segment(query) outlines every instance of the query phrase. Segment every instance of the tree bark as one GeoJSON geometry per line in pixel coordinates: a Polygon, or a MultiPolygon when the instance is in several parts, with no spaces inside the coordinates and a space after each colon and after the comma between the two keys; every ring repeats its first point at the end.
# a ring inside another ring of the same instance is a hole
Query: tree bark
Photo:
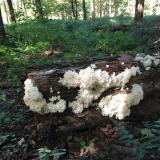
{"type": "Polygon", "coordinates": [[[94,19],[95,17],[95,11],[94,0],[91,0],[90,3],[90,8],[91,18],[94,19]]]}
{"type": "Polygon", "coordinates": [[[75,11],[74,2],[75,1],[71,0],[71,5],[73,17],[76,18],[75,11]]]}
{"type": "Polygon", "coordinates": [[[107,9],[103,10],[105,11],[105,15],[108,16],[109,16],[109,7],[110,9],[109,4],[110,0],[107,0],[105,7],[107,9]]]}
{"type": "Polygon", "coordinates": [[[6,35],[3,22],[1,11],[1,7],[0,10],[0,41],[2,39],[3,40],[4,39],[6,35]]]}
{"type": "Polygon", "coordinates": [[[101,19],[102,16],[102,0],[99,0],[99,15],[101,19]]]}
{"type": "Polygon", "coordinates": [[[13,6],[12,1],[13,0],[7,0],[8,5],[11,18],[11,22],[12,22],[16,23],[16,19],[13,6]]]}
{"type": "Polygon", "coordinates": [[[7,10],[6,1],[3,1],[4,9],[6,17],[7,23],[7,25],[10,21],[9,17],[8,16],[7,10]]]}
{"type": "Polygon", "coordinates": [[[144,0],[136,0],[135,10],[135,14],[134,21],[136,24],[141,23],[143,19],[144,7],[144,0]]]}
{"type": "Polygon", "coordinates": [[[111,16],[112,12],[112,0],[109,0],[109,9],[108,14],[109,12],[109,18],[111,16]]]}
{"type": "Polygon", "coordinates": [[[86,5],[86,4],[85,0],[82,0],[83,10],[83,19],[86,20],[87,18],[86,5]]]}
{"type": "Polygon", "coordinates": [[[77,21],[78,17],[78,4],[77,0],[73,0],[75,1],[75,18],[77,21]]]}

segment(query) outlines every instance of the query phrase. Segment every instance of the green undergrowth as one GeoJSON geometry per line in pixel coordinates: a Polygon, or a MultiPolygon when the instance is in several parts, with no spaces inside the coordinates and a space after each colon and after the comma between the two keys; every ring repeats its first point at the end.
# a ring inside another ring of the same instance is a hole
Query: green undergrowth
{"type": "Polygon", "coordinates": [[[18,124],[21,122],[23,122],[25,118],[22,114],[18,113],[14,113],[14,114],[7,112],[0,112],[0,126],[5,125],[11,125],[12,124],[13,125],[17,123],[18,124]]]}
{"type": "Polygon", "coordinates": [[[131,132],[125,127],[121,124],[116,122],[116,121],[114,122],[118,130],[120,137],[117,141],[116,143],[120,145],[120,146],[124,146],[127,147],[130,153],[136,160],[151,159],[155,159],[160,156],[160,131],[159,133],[160,125],[160,119],[157,119],[159,120],[144,122],[142,122],[141,127],[140,129],[137,125],[137,127],[134,127],[134,131],[131,132]]]}
{"type": "Polygon", "coordinates": [[[110,55],[117,55],[122,53],[126,53],[135,54],[142,51],[147,51],[147,46],[148,42],[152,39],[156,39],[157,34],[152,27],[149,27],[148,22],[156,21],[156,17],[145,17],[144,22],[141,26],[136,26],[132,24],[134,20],[130,17],[114,17],[112,18],[106,18],[83,21],[81,20],[70,20],[66,21],[62,20],[48,20],[44,22],[39,22],[34,20],[21,23],[14,24],[6,26],[7,35],[8,37],[4,43],[0,45],[0,62],[1,68],[5,71],[7,78],[12,80],[14,85],[18,87],[21,83],[19,77],[23,72],[24,74],[27,68],[34,68],[34,66],[45,66],[43,67],[51,66],[58,63],[63,65],[66,61],[70,63],[75,62],[82,60],[93,59],[100,59],[110,55]],[[111,32],[110,29],[118,25],[122,25],[126,25],[130,25],[129,26],[127,31],[119,31],[111,32]],[[43,52],[49,48],[53,48],[53,50],[60,50],[60,53],[54,56],[46,56],[43,52]]]}

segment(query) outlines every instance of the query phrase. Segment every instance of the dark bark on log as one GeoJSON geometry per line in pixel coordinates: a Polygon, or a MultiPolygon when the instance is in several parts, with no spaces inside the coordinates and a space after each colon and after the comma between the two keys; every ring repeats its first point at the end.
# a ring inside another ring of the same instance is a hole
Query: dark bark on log
{"type": "MultiPolygon", "coordinates": [[[[42,71],[29,73],[28,76],[47,100],[52,96],[57,96],[55,94],[60,90],[60,95],[62,99],[69,101],[73,101],[77,95],[78,91],[78,88],[72,88],[68,89],[67,87],[63,86],[58,82],[61,76],[63,78],[64,73],[69,70],[74,70],[78,71],[83,68],[85,68],[91,64],[96,64],[97,68],[98,68],[104,71],[106,70],[110,73],[114,72],[117,74],[123,71],[127,68],[131,68],[133,66],[141,66],[129,55],[125,56],[119,57],[120,58],[115,57],[111,57],[104,60],[96,61],[92,63],[88,64],[72,66],[63,68],[55,68],[51,70],[44,70],[42,71]],[[50,93],[50,87],[54,88],[53,89],[53,94],[50,93]],[[106,65],[110,66],[107,70],[106,65]],[[120,63],[124,61],[124,64],[120,63]]],[[[140,104],[131,108],[132,112],[130,117],[126,118],[126,120],[137,121],[148,120],[155,117],[160,115],[160,106],[159,108],[160,100],[160,67],[155,68],[153,67],[150,71],[146,71],[141,67],[143,74],[131,78],[129,83],[126,85],[129,87],[135,83],[139,84],[143,83],[144,99],[140,103],[140,104]]],[[[111,123],[111,119],[107,117],[103,117],[100,111],[92,107],[86,109],[80,114],[75,114],[68,110],[63,113],[57,114],[48,114],[43,116],[48,118],[51,117],[54,128],[56,127],[56,131],[64,131],[62,132],[75,131],[84,130],[89,128],[93,128],[99,125],[107,123],[111,123]]],[[[106,95],[111,94],[115,94],[122,91],[111,89],[107,90],[109,91],[104,92],[101,96],[101,98],[106,95]]],[[[37,118],[42,120],[42,118],[37,118]]],[[[40,117],[43,115],[39,115],[40,117]]]]}

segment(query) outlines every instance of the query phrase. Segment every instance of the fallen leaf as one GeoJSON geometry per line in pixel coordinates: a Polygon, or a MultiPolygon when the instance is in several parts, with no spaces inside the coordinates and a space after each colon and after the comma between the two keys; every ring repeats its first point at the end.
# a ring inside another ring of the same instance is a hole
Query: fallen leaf
{"type": "Polygon", "coordinates": [[[94,142],[90,142],[89,146],[84,147],[80,149],[80,156],[83,156],[87,154],[93,155],[94,154],[97,152],[97,148],[96,150],[94,142]]]}
{"type": "Polygon", "coordinates": [[[20,139],[21,140],[17,142],[20,147],[25,141],[25,139],[23,137],[20,139]]]}

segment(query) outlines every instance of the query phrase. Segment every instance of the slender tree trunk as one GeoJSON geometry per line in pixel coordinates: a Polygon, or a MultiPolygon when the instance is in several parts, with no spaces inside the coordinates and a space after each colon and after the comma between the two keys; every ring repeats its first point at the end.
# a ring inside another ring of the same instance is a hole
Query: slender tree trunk
{"type": "Polygon", "coordinates": [[[109,7],[110,9],[109,4],[110,4],[109,1],[111,0],[107,0],[106,7],[106,16],[109,16],[110,12],[109,14],[109,7]]]}
{"type": "Polygon", "coordinates": [[[75,0],[75,18],[77,21],[78,17],[78,5],[77,0],[75,0]]]}
{"type": "Polygon", "coordinates": [[[71,0],[71,4],[72,12],[74,19],[76,17],[75,12],[74,2],[75,1],[71,0]]]}
{"type": "Polygon", "coordinates": [[[16,22],[16,20],[14,10],[13,5],[11,0],[7,0],[8,5],[11,18],[11,22],[17,23],[16,22]]]}
{"type": "Polygon", "coordinates": [[[112,14],[112,0],[109,0],[109,18],[112,14]]]}
{"type": "Polygon", "coordinates": [[[43,10],[41,2],[41,0],[35,0],[36,11],[38,15],[38,19],[44,19],[43,10]]]}
{"type": "Polygon", "coordinates": [[[95,11],[94,0],[91,0],[90,5],[91,18],[95,18],[95,11]]]}
{"type": "Polygon", "coordinates": [[[86,8],[86,4],[85,0],[82,0],[83,8],[83,19],[86,20],[87,18],[86,8]]]}
{"type": "Polygon", "coordinates": [[[120,6],[119,7],[119,2],[115,0],[113,4],[114,4],[114,16],[117,16],[118,14],[118,10],[120,6]]]}
{"type": "Polygon", "coordinates": [[[3,22],[1,11],[1,7],[0,10],[0,39],[4,40],[2,39],[4,39],[6,35],[3,22]]]}
{"type": "Polygon", "coordinates": [[[3,1],[3,4],[6,17],[7,23],[11,22],[10,21],[8,16],[6,3],[7,2],[3,1]]]}
{"type": "Polygon", "coordinates": [[[144,7],[144,0],[136,0],[135,10],[135,14],[134,21],[136,23],[141,23],[143,19],[144,7]]]}
{"type": "Polygon", "coordinates": [[[99,13],[101,19],[102,16],[102,0],[100,0],[99,3],[99,13]]]}

